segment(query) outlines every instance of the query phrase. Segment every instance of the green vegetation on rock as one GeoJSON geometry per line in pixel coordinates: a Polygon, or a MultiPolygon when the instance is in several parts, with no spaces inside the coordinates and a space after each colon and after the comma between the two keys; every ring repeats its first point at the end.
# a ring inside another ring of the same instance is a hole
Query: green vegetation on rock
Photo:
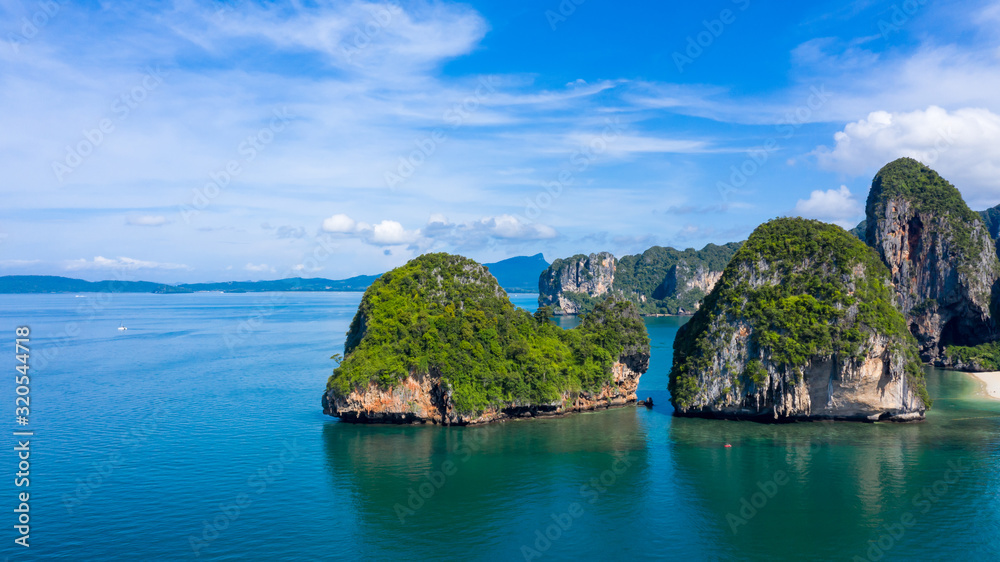
{"type": "Polygon", "coordinates": [[[612,382],[612,365],[625,353],[649,353],[649,339],[639,313],[631,303],[615,300],[602,302],[573,330],[564,330],[548,321],[547,310],[535,315],[513,306],[504,292],[484,267],[466,258],[441,253],[423,255],[383,275],[367,289],[348,333],[344,359],[328,382],[328,388],[342,396],[373,383],[385,389],[398,384],[414,373],[437,375],[450,387],[453,405],[462,413],[474,413],[507,405],[545,404],[558,400],[565,393],[590,392],[612,382]]]}
{"type": "MultiPolygon", "coordinates": [[[[710,271],[722,271],[739,248],[742,243],[729,243],[724,245],[707,244],[701,251],[691,248],[681,251],[674,248],[655,246],[640,254],[625,256],[618,261],[613,287],[627,297],[634,295],[645,295],[648,301],[642,307],[643,311],[658,312],[663,305],[653,301],[666,299],[657,299],[653,296],[672,268],[682,262],[696,269],[700,264],[710,271]]],[[[685,303],[690,310],[697,301],[685,303]]],[[[666,309],[672,304],[676,307],[678,303],[668,303],[666,309]]]]}
{"type": "Polygon", "coordinates": [[[683,251],[667,247],[654,246],[641,254],[625,256],[616,260],[611,254],[579,255],[555,260],[547,271],[542,273],[539,303],[557,302],[558,296],[576,306],[575,310],[585,313],[593,309],[596,304],[606,298],[621,298],[633,302],[643,314],[678,314],[681,310],[694,311],[706,292],[695,286],[688,286],[688,282],[698,282],[697,275],[721,272],[742,243],[729,243],[724,245],[707,244],[701,251],[690,248],[683,251]],[[547,286],[545,280],[560,280],[566,275],[568,268],[581,267],[583,276],[573,281],[583,284],[594,282],[594,272],[611,283],[608,292],[597,296],[585,291],[574,290],[555,283],[547,286]],[[593,257],[615,260],[614,269],[594,262],[593,257]]]}
{"type": "MultiPolygon", "coordinates": [[[[867,353],[872,334],[887,336],[893,349],[902,350],[906,358],[905,371],[927,405],[931,404],[924,388],[923,375],[914,339],[908,330],[902,315],[895,307],[888,270],[873,250],[838,226],[802,219],[777,219],[760,226],[730,261],[719,283],[689,323],[677,334],[674,361],[669,387],[675,403],[688,408],[698,391],[699,376],[719,368],[712,362],[723,354],[723,347],[733,340],[735,325],[749,326],[751,356],[765,360],[796,381],[801,379],[803,369],[812,359],[836,356],[845,359],[858,359],[867,353]]],[[[748,363],[739,383],[743,385],[760,384],[766,373],[756,358],[748,363]]]]}
{"type": "Polygon", "coordinates": [[[960,346],[950,346],[946,348],[945,353],[948,365],[954,367],[959,366],[963,369],[979,372],[990,371],[1000,371],[1000,342],[992,342],[972,347],[960,346]]]}

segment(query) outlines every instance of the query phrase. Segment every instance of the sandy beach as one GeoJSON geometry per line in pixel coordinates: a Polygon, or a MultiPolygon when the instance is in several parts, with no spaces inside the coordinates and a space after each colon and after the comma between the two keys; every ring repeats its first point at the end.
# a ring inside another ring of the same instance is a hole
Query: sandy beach
{"type": "Polygon", "coordinates": [[[970,373],[970,374],[986,384],[986,392],[991,398],[1000,399],[1000,372],[983,372],[981,373],[970,373]]]}

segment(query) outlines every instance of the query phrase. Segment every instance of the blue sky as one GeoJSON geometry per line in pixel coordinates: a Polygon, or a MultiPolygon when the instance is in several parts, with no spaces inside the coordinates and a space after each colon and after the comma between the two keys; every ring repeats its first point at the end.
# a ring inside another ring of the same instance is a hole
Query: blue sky
{"type": "Polygon", "coordinates": [[[922,159],[954,183],[977,211],[1000,202],[1000,2],[962,1],[766,3],[758,0],[691,2],[580,1],[211,3],[186,1],[157,3],[0,1],[0,183],[5,201],[0,214],[0,274],[53,274],[90,279],[142,279],[173,282],[302,276],[339,278],[382,272],[426,251],[449,251],[485,262],[541,252],[549,259],[606,250],[621,256],[656,244],[685,248],[745,239],[757,224],[777,216],[799,215],[851,226],[860,221],[871,178],[882,164],[903,155],[922,159]]]}

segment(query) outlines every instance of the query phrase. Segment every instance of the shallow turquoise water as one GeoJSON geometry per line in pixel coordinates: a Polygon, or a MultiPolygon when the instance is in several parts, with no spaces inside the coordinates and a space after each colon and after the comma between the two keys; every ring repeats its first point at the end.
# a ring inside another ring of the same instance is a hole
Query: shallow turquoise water
{"type": "MultiPolygon", "coordinates": [[[[15,325],[31,326],[31,520],[31,549],[14,546],[15,458],[12,452],[0,457],[8,516],[2,554],[13,560],[198,560],[435,559],[499,560],[648,557],[659,559],[827,560],[1000,559],[1000,403],[982,398],[970,376],[929,371],[930,392],[938,401],[924,424],[827,423],[779,425],[671,418],[666,387],[673,338],[682,319],[647,318],[654,354],[638,394],[654,398],[654,409],[632,408],[473,428],[351,426],[322,415],[319,398],[361,294],[351,293],[304,294],[88,295],[0,295],[0,332],[9,334],[12,356],[15,325]]],[[[14,384],[11,379],[2,394],[13,429],[14,384]]],[[[533,309],[536,295],[516,295],[515,303],[533,309]]]]}

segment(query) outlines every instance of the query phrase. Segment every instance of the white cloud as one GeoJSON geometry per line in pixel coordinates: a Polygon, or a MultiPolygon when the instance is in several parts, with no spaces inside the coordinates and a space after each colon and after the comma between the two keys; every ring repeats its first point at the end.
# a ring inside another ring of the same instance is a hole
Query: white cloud
{"type": "Polygon", "coordinates": [[[356,223],[352,218],[345,214],[336,214],[324,220],[322,224],[322,230],[331,233],[350,233],[355,231],[356,223]]]}
{"type": "Polygon", "coordinates": [[[526,222],[518,217],[507,214],[486,217],[462,223],[451,223],[442,213],[430,214],[427,224],[421,229],[408,230],[402,223],[394,220],[384,220],[374,225],[364,222],[357,222],[342,214],[325,220],[323,230],[355,238],[374,246],[408,245],[410,249],[425,250],[443,245],[459,249],[479,248],[493,241],[503,240],[517,242],[551,239],[557,236],[556,231],[548,225],[526,222]]]}
{"type": "Polygon", "coordinates": [[[490,234],[499,238],[531,240],[554,238],[557,232],[552,228],[543,224],[526,223],[511,215],[501,215],[494,217],[486,217],[476,223],[472,223],[472,228],[483,228],[490,234]]]}
{"type": "Polygon", "coordinates": [[[802,217],[820,220],[833,223],[848,229],[852,228],[857,225],[864,213],[864,208],[862,204],[846,186],[842,185],[839,189],[833,189],[824,191],[820,190],[813,191],[808,199],[799,200],[795,208],[795,213],[802,217]]]}
{"type": "Polygon", "coordinates": [[[405,10],[395,2],[355,2],[321,3],[306,8],[301,6],[296,9],[276,5],[265,7],[254,4],[242,4],[239,10],[230,10],[220,16],[211,10],[201,13],[203,29],[186,28],[181,31],[190,39],[212,50],[226,49],[229,37],[246,37],[263,38],[280,48],[292,51],[311,50],[325,55],[330,65],[362,73],[374,67],[387,67],[412,72],[445,59],[466,53],[484,36],[488,28],[482,17],[471,9],[443,4],[414,5],[405,10]],[[197,34],[203,30],[210,33],[197,34]]]}
{"type": "Polygon", "coordinates": [[[372,244],[379,245],[392,245],[409,244],[417,241],[420,235],[420,231],[408,231],[398,222],[390,220],[385,220],[373,226],[370,233],[366,231],[365,234],[366,241],[372,244]]]}
{"type": "Polygon", "coordinates": [[[142,215],[144,216],[130,217],[127,220],[127,224],[138,226],[162,226],[168,222],[165,216],[157,215],[142,215]]]}
{"type": "Polygon", "coordinates": [[[820,167],[854,176],[871,174],[885,164],[899,157],[911,157],[933,168],[959,188],[972,207],[992,206],[1000,202],[1000,116],[984,108],[965,108],[949,112],[939,107],[932,106],[925,110],[892,113],[884,111],[872,112],[864,119],[849,124],[834,136],[835,144],[832,149],[822,145],[814,151],[820,167]]]}
{"type": "Polygon", "coordinates": [[[178,270],[192,270],[189,266],[181,264],[169,263],[163,263],[150,261],[138,260],[126,257],[110,258],[106,258],[102,256],[95,256],[91,262],[85,259],[71,260],[66,264],[65,269],[69,271],[100,269],[113,269],[124,270],[147,269],[178,270]]]}
{"type": "Polygon", "coordinates": [[[244,267],[245,271],[255,272],[269,272],[274,273],[276,270],[272,267],[265,264],[254,265],[253,263],[247,263],[244,267]]]}
{"type": "Polygon", "coordinates": [[[428,224],[421,232],[422,236],[429,241],[445,242],[461,249],[476,248],[486,245],[492,240],[504,240],[513,242],[542,240],[555,238],[558,234],[552,227],[543,224],[526,222],[515,216],[505,214],[497,216],[484,217],[478,220],[455,224],[450,223],[441,215],[432,216],[428,224]]]}

